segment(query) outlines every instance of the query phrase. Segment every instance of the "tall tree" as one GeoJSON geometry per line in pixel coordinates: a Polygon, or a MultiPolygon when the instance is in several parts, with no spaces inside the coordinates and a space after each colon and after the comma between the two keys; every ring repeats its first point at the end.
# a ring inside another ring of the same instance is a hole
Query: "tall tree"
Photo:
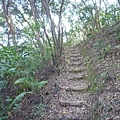
{"type": "Polygon", "coordinates": [[[61,48],[62,44],[61,34],[64,34],[60,32],[62,31],[61,25],[62,11],[64,3],[64,0],[62,0],[59,11],[59,17],[58,28],[58,32],[56,31],[56,27],[51,14],[50,9],[50,4],[48,0],[41,0],[42,4],[42,5],[44,12],[49,20],[50,24],[51,34],[52,32],[52,37],[54,44],[54,65],[58,65],[59,63],[59,59],[61,55],[62,51],[62,46],[61,48]],[[57,36],[58,34],[58,38],[57,36]]]}

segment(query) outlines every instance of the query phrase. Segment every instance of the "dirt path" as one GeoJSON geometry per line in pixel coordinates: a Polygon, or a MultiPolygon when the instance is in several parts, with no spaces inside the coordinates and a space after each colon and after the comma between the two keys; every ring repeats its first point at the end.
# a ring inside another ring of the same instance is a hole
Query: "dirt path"
{"type": "Polygon", "coordinates": [[[59,89],[57,93],[50,101],[50,108],[48,112],[47,120],[88,120],[91,118],[89,118],[91,113],[90,112],[92,95],[88,92],[89,87],[90,89],[91,83],[86,80],[87,76],[87,69],[84,64],[83,59],[83,58],[80,53],[79,47],[78,47],[75,46],[70,48],[65,51],[65,59],[66,63],[64,67],[65,71],[59,76],[58,76],[56,81],[57,86],[59,89]]]}

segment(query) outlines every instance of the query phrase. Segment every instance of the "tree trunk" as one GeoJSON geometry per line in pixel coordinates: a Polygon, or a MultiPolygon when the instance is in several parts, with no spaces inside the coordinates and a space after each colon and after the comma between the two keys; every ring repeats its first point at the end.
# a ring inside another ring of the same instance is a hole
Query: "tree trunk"
{"type": "Polygon", "coordinates": [[[10,47],[10,41],[9,43],[10,35],[12,35],[13,44],[16,48],[17,44],[17,43],[15,39],[15,30],[12,19],[11,15],[8,14],[9,0],[8,1],[6,5],[5,0],[2,0],[3,10],[4,14],[8,27],[8,44],[10,47]]]}

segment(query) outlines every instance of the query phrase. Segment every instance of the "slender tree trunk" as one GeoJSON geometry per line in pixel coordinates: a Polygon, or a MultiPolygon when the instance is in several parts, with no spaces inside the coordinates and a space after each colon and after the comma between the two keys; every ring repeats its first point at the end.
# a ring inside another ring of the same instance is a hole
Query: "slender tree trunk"
{"type": "Polygon", "coordinates": [[[58,66],[59,62],[60,54],[61,50],[60,52],[61,48],[60,49],[61,41],[61,35],[60,37],[61,33],[61,17],[63,16],[61,16],[63,4],[64,4],[64,0],[62,0],[62,2],[60,8],[59,16],[58,31],[58,37],[57,39],[57,34],[55,30],[55,25],[53,19],[52,19],[49,7],[49,4],[47,0],[41,0],[43,8],[44,8],[44,11],[48,18],[49,18],[51,31],[54,44],[54,52],[55,66],[58,66]]]}
{"type": "Polygon", "coordinates": [[[48,17],[50,22],[50,27],[51,31],[54,44],[54,61],[55,59],[54,64],[56,66],[58,66],[58,62],[57,49],[58,48],[57,43],[57,38],[55,30],[55,25],[53,21],[50,13],[49,4],[47,0],[41,0],[43,8],[44,8],[45,13],[48,17]]]}
{"type": "Polygon", "coordinates": [[[61,24],[62,14],[62,9],[64,4],[64,0],[62,0],[62,2],[60,8],[59,17],[58,30],[58,46],[57,44],[58,48],[58,54],[57,52],[58,56],[59,60],[60,59],[62,51],[62,44],[63,40],[62,36],[63,32],[63,28],[61,28],[61,24]]]}
{"type": "Polygon", "coordinates": [[[10,35],[12,35],[12,37],[13,43],[16,48],[17,44],[17,43],[15,39],[15,30],[12,19],[11,15],[8,14],[9,0],[8,1],[6,5],[5,0],[2,0],[2,3],[4,15],[8,26],[8,46],[10,46],[10,41],[9,43],[10,35]]]}

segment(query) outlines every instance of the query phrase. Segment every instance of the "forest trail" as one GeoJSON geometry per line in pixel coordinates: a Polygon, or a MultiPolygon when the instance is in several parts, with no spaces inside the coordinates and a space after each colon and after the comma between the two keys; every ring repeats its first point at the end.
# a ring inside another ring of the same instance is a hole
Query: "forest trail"
{"type": "Polygon", "coordinates": [[[87,81],[87,68],[85,67],[82,55],[80,53],[80,49],[78,46],[74,45],[74,46],[66,50],[65,50],[64,54],[65,58],[65,64],[64,69],[65,71],[58,76],[56,81],[57,86],[59,89],[57,93],[51,101],[50,99],[50,109],[48,112],[49,114],[46,119],[49,120],[87,120],[91,119],[89,118],[91,113],[90,112],[91,104],[92,94],[88,92],[89,89],[91,85],[91,83],[87,81]]]}

